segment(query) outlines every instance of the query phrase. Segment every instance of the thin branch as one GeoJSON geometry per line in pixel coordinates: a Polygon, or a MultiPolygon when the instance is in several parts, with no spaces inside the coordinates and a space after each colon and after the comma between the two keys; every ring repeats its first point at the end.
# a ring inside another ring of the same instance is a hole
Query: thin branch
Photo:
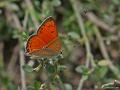
{"type": "MultiPolygon", "coordinates": [[[[22,49],[21,50],[20,48],[20,64],[21,78],[21,87],[22,89],[20,90],[27,90],[26,85],[25,73],[22,67],[24,64],[24,55],[22,49]]],[[[23,32],[23,28],[18,18],[12,11],[7,8],[7,10],[6,8],[7,12],[11,13],[9,15],[11,16],[9,16],[13,22],[12,25],[15,25],[13,26],[19,30],[19,32],[23,32]]],[[[19,39],[19,43],[20,47],[21,48],[22,42],[20,37],[19,39]]]]}
{"type": "Polygon", "coordinates": [[[87,12],[86,15],[87,18],[96,25],[100,27],[104,30],[111,33],[116,33],[117,30],[115,28],[111,27],[107,24],[101,20],[95,15],[91,12],[87,12]]]}
{"type": "Polygon", "coordinates": [[[116,76],[116,77],[120,79],[120,73],[118,69],[118,68],[115,67],[113,63],[112,63],[110,58],[107,52],[106,46],[105,45],[103,41],[103,39],[98,29],[95,27],[94,30],[95,33],[100,47],[100,49],[104,58],[107,60],[108,64],[108,65],[111,70],[116,76]]]}
{"type": "Polygon", "coordinates": [[[26,85],[25,77],[25,73],[22,67],[25,63],[24,62],[24,53],[21,49],[20,52],[20,67],[21,75],[21,79],[22,89],[20,90],[27,90],[26,85]]]}
{"type": "Polygon", "coordinates": [[[0,66],[3,67],[4,67],[3,54],[4,43],[1,41],[0,42],[0,66]]]}
{"type": "MultiPolygon", "coordinates": [[[[20,49],[20,68],[21,74],[21,79],[22,89],[20,90],[27,90],[26,85],[25,73],[22,67],[24,64],[25,63],[24,58],[24,51],[23,53],[22,49],[20,49]]],[[[23,27],[22,27],[18,18],[15,14],[13,14],[13,18],[15,21],[17,27],[18,25],[17,29],[18,27],[18,30],[23,31],[23,27]]],[[[22,42],[20,37],[19,40],[20,48],[22,47],[21,44],[22,46],[22,42]]]]}
{"type": "Polygon", "coordinates": [[[105,89],[114,89],[115,90],[117,87],[117,90],[120,89],[120,81],[116,80],[112,81],[111,83],[109,83],[102,85],[102,88],[105,89]]]}
{"type": "MultiPolygon", "coordinates": [[[[81,35],[82,34],[85,41],[86,53],[87,53],[86,62],[86,66],[88,69],[90,61],[90,57],[88,56],[91,56],[91,50],[90,46],[89,41],[86,35],[85,30],[83,23],[83,21],[80,14],[79,13],[78,8],[80,7],[77,7],[81,4],[79,2],[72,0],[71,0],[71,4],[75,13],[78,23],[79,27],[81,31],[81,35]]],[[[83,84],[86,79],[85,75],[84,77],[83,75],[79,83],[77,90],[82,90],[83,84]]]]}
{"type": "Polygon", "coordinates": [[[14,72],[13,68],[14,69],[16,68],[14,68],[16,63],[19,51],[18,52],[19,46],[20,45],[16,45],[13,50],[13,54],[12,55],[9,63],[7,67],[8,72],[9,70],[9,75],[10,73],[13,77],[14,79],[14,75],[12,75],[14,72]]]}
{"type": "Polygon", "coordinates": [[[25,14],[23,24],[24,29],[26,29],[28,21],[28,12],[26,10],[25,14]]]}
{"type": "Polygon", "coordinates": [[[61,90],[66,90],[65,86],[64,85],[59,76],[58,74],[57,76],[56,76],[60,86],[61,90]]]}
{"type": "Polygon", "coordinates": [[[37,31],[39,24],[39,23],[35,16],[35,12],[33,11],[35,11],[33,6],[31,0],[24,0],[26,5],[28,9],[33,22],[37,31]]]}
{"type": "MultiPolygon", "coordinates": [[[[120,79],[120,75],[119,77],[120,73],[119,70],[114,66],[110,59],[109,55],[108,54],[105,46],[101,35],[99,31],[100,30],[95,29],[96,37],[97,35],[98,42],[100,46],[101,51],[104,57],[108,62],[109,63],[109,67],[116,76],[120,79]]],[[[86,15],[87,18],[96,25],[100,27],[108,32],[112,33],[116,33],[118,31],[114,28],[109,26],[109,25],[102,21],[98,18],[91,12],[87,12],[86,15]]],[[[119,31],[118,34],[119,36],[119,31]]],[[[80,4],[79,5],[80,7],[80,4]]]]}
{"type": "MultiPolygon", "coordinates": [[[[104,57],[108,62],[109,63],[109,67],[116,76],[120,79],[120,75],[119,77],[120,73],[119,70],[115,67],[111,61],[106,49],[106,48],[103,41],[102,36],[101,36],[99,31],[97,30],[95,30],[96,35],[98,39],[101,51],[104,57]]],[[[98,26],[109,32],[114,33],[118,32],[117,31],[116,29],[111,27],[104,22],[99,19],[91,12],[87,12],[86,15],[88,19],[98,26]]],[[[76,7],[77,5],[78,4],[79,4],[78,6],[79,6],[81,5],[79,3],[78,3],[77,2],[76,7]]],[[[77,12],[77,8],[76,9],[76,14],[77,12]]],[[[77,17],[79,15],[78,13],[77,17]]]]}

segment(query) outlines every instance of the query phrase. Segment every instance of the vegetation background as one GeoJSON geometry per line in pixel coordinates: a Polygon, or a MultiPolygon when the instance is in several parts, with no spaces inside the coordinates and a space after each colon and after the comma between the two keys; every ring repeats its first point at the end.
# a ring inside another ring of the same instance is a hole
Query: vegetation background
{"type": "Polygon", "coordinates": [[[106,89],[101,86],[107,87],[111,86],[110,90],[119,90],[120,83],[111,82],[115,80],[120,80],[120,0],[0,0],[0,90],[102,90],[106,89]],[[42,64],[35,60],[31,60],[26,54],[25,51],[25,44],[27,40],[28,36],[35,32],[42,21],[49,16],[55,17],[57,23],[59,35],[61,39],[63,51],[62,50],[63,58],[58,60],[57,65],[45,64],[46,68],[43,68],[39,70],[33,71],[33,68],[42,64]]]}

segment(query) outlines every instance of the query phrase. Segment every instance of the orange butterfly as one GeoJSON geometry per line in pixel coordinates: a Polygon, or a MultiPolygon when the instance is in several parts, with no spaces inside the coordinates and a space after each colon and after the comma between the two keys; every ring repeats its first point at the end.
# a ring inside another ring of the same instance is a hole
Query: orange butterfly
{"type": "Polygon", "coordinates": [[[55,20],[50,16],[51,17],[46,18],[39,27],[36,34],[31,36],[30,37],[27,42],[26,47],[26,52],[28,55],[37,57],[42,58],[51,57],[56,55],[59,54],[59,53],[61,49],[61,43],[59,38],[58,35],[56,24],[55,20]]]}

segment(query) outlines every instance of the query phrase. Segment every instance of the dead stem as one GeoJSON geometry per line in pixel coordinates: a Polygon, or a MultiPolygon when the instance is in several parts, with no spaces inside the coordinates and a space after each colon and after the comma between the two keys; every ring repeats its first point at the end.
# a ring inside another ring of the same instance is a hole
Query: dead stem
{"type": "Polygon", "coordinates": [[[106,61],[107,59],[108,65],[111,70],[116,76],[116,77],[120,79],[120,73],[118,69],[117,69],[111,61],[109,55],[108,55],[106,47],[103,41],[103,39],[98,29],[97,28],[96,26],[94,29],[94,33],[95,32],[98,42],[99,46],[103,56],[105,59],[106,61]]]}
{"type": "Polygon", "coordinates": [[[56,76],[60,86],[61,90],[66,90],[64,85],[59,76],[58,74],[57,76],[56,76]]]}
{"type": "Polygon", "coordinates": [[[24,64],[24,53],[21,49],[20,52],[20,65],[21,77],[21,82],[22,86],[21,84],[22,88],[21,90],[27,90],[26,85],[25,77],[25,73],[22,67],[24,64]]]}
{"type": "Polygon", "coordinates": [[[10,75],[11,73],[13,79],[15,76],[14,74],[15,66],[17,59],[19,51],[18,52],[19,47],[20,46],[16,45],[13,50],[13,54],[12,55],[9,63],[8,64],[7,69],[9,72],[10,75]],[[13,69],[14,69],[14,70],[13,71],[13,69]],[[14,75],[12,75],[12,74],[13,74],[14,75]]]}
{"type": "MultiPolygon", "coordinates": [[[[20,52],[20,64],[21,78],[21,87],[22,89],[20,90],[27,90],[26,86],[26,82],[25,75],[24,71],[22,67],[24,64],[24,54],[22,50],[21,48],[19,54],[20,52]]],[[[11,13],[9,14],[9,18],[10,16],[12,21],[13,26],[19,30],[19,32],[23,32],[23,27],[22,27],[20,22],[17,16],[11,11],[7,8],[7,12],[11,13]]],[[[19,43],[20,49],[22,46],[21,47],[22,44],[21,37],[19,37],[19,43]]]]}
{"type": "MultiPolygon", "coordinates": [[[[120,73],[119,75],[119,70],[115,67],[111,61],[106,49],[106,48],[103,42],[102,37],[100,34],[101,33],[97,30],[95,30],[96,35],[98,39],[101,51],[104,57],[109,63],[109,67],[112,71],[117,77],[118,78],[120,79],[120,75],[119,77],[120,73]]],[[[79,14],[78,9],[77,11],[78,8],[76,7],[81,5],[80,4],[75,2],[72,0],[71,0],[73,7],[74,10],[78,21],[79,27],[81,28],[81,32],[84,38],[85,38],[86,44],[86,50],[89,50],[86,52],[90,52],[90,46],[88,40],[86,40],[87,38],[85,34],[85,29],[84,31],[82,20],[80,15],[79,14]]],[[[114,33],[116,32],[116,29],[112,28],[108,25],[105,23],[101,21],[95,16],[93,16],[95,15],[89,12],[85,15],[90,19],[90,20],[96,24],[96,22],[98,26],[103,28],[104,29],[109,32],[114,33]]],[[[80,82],[79,85],[78,90],[81,90],[82,88],[82,84],[85,80],[85,77],[82,77],[80,82]]]]}
{"type": "Polygon", "coordinates": [[[0,42],[0,66],[3,67],[4,67],[3,55],[2,51],[3,52],[4,43],[2,42],[0,42]]]}
{"type": "MultiPolygon", "coordinates": [[[[86,58],[86,66],[88,69],[90,62],[90,57],[92,56],[91,51],[91,50],[90,46],[89,41],[86,35],[85,30],[83,23],[83,21],[80,14],[79,13],[78,8],[79,4],[78,6],[79,2],[72,0],[71,0],[71,4],[75,13],[78,23],[80,30],[81,30],[81,34],[82,34],[85,41],[86,53],[87,53],[86,58]]],[[[86,79],[85,75],[84,77],[83,75],[82,78],[80,80],[77,90],[82,90],[83,84],[86,79]]]]}
{"type": "Polygon", "coordinates": [[[111,27],[107,24],[94,15],[92,12],[87,12],[86,15],[87,18],[96,25],[100,27],[104,30],[111,33],[116,33],[116,29],[112,27],[111,27]]]}
{"type": "Polygon", "coordinates": [[[35,16],[35,12],[33,11],[35,11],[33,6],[31,2],[31,0],[24,0],[27,7],[29,11],[27,12],[29,12],[33,22],[37,31],[39,24],[35,16]]]}
{"type": "MultiPolygon", "coordinates": [[[[20,54],[20,65],[21,77],[21,81],[22,89],[20,90],[27,90],[26,85],[25,73],[22,67],[24,64],[25,63],[24,58],[24,51],[23,53],[22,49],[19,50],[21,51],[19,52],[20,54]]],[[[20,31],[23,31],[23,28],[20,24],[20,22],[16,15],[13,16],[15,17],[13,17],[17,26],[18,26],[18,31],[20,28],[20,31]]],[[[19,47],[22,48],[22,42],[20,37],[19,39],[19,43],[20,45],[21,46],[19,47]]]]}

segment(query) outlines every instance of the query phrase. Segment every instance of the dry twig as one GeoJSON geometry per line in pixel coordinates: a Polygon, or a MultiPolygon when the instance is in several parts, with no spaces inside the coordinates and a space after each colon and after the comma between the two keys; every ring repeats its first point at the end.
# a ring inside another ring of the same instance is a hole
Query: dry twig
{"type": "Polygon", "coordinates": [[[113,63],[112,63],[110,58],[107,52],[107,50],[102,38],[102,37],[98,29],[95,27],[94,30],[95,33],[98,41],[98,43],[100,47],[100,49],[104,58],[107,60],[108,64],[108,65],[111,70],[117,77],[118,78],[120,79],[120,73],[118,69],[118,68],[115,67],[113,63]]]}
{"type": "MultiPolygon", "coordinates": [[[[25,73],[22,67],[24,64],[24,55],[22,50],[20,49],[20,53],[19,51],[20,57],[20,64],[21,78],[21,87],[22,89],[20,90],[27,90],[26,85],[25,73]]],[[[23,28],[18,18],[11,10],[7,9],[7,10],[10,14],[9,13],[10,16],[9,17],[11,18],[13,26],[19,30],[19,32],[23,32],[23,28]]],[[[19,36],[19,44],[21,48],[22,43],[21,40],[21,39],[19,36]]]]}
{"type": "Polygon", "coordinates": [[[116,33],[116,29],[112,27],[111,27],[107,24],[101,20],[91,12],[87,12],[86,15],[87,18],[96,25],[100,27],[104,30],[111,33],[116,33]]]}
{"type": "MultiPolygon", "coordinates": [[[[88,69],[90,62],[90,58],[92,54],[91,55],[91,50],[90,46],[89,41],[86,35],[85,30],[83,23],[83,21],[78,11],[79,2],[72,0],[71,0],[71,4],[75,13],[78,23],[79,27],[81,31],[81,35],[82,34],[85,41],[86,53],[87,53],[86,60],[86,66],[88,69]]],[[[85,75],[84,77],[83,75],[79,83],[77,90],[82,90],[83,84],[86,79],[85,75]]]]}
{"type": "Polygon", "coordinates": [[[31,0],[24,0],[26,5],[28,9],[33,22],[37,31],[39,24],[39,23],[34,14],[34,10],[35,11],[33,6],[31,2],[31,0]]]}

